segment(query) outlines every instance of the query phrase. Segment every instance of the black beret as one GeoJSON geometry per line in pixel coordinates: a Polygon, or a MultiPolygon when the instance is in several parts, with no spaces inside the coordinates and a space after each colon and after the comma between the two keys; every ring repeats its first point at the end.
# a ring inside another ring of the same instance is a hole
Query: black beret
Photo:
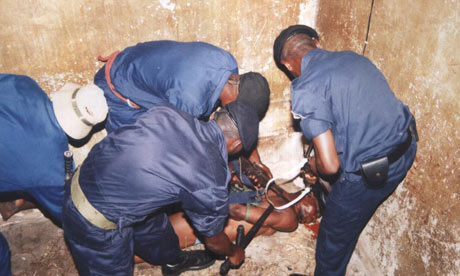
{"type": "Polygon", "coordinates": [[[265,77],[259,73],[255,72],[249,72],[241,75],[239,83],[239,92],[237,100],[244,101],[256,111],[259,121],[263,118],[268,108],[269,104],[270,94],[270,90],[269,85],[265,77]]]}
{"type": "Polygon", "coordinates": [[[258,136],[259,122],[257,114],[251,106],[245,102],[237,100],[228,104],[224,107],[227,109],[230,115],[234,120],[236,122],[242,144],[245,151],[250,151],[256,143],[258,136]]]}
{"type": "Polygon", "coordinates": [[[277,66],[280,69],[284,72],[292,79],[293,76],[281,62],[281,55],[283,47],[287,40],[291,38],[294,35],[302,33],[307,35],[314,39],[319,40],[318,33],[312,28],[308,26],[304,25],[292,25],[282,31],[275,40],[273,48],[274,59],[277,66]]]}

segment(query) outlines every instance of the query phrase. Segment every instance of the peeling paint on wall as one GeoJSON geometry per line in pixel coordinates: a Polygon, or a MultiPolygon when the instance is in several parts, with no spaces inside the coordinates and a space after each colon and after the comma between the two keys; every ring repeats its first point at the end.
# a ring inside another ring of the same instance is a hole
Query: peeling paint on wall
{"type": "Polygon", "coordinates": [[[309,26],[313,28],[316,28],[316,21],[318,10],[318,1],[308,1],[308,2],[300,4],[300,13],[299,17],[298,24],[303,24],[309,26]]]}
{"type": "Polygon", "coordinates": [[[174,11],[175,5],[176,4],[172,3],[168,0],[158,0],[162,7],[171,11],[174,11]]]}

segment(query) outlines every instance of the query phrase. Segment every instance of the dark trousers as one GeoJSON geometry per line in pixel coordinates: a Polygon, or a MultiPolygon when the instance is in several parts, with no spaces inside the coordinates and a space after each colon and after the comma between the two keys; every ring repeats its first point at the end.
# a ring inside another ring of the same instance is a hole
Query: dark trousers
{"type": "Polygon", "coordinates": [[[333,189],[326,199],[326,208],[320,224],[316,248],[316,262],[315,275],[345,275],[347,266],[354,250],[360,234],[378,207],[396,188],[405,177],[414,160],[417,148],[415,140],[405,154],[398,160],[394,163],[390,165],[388,183],[381,189],[377,190],[373,190],[366,187],[361,176],[350,173],[343,173],[337,182],[333,185],[333,189]]]}
{"type": "Polygon", "coordinates": [[[0,232],[0,275],[3,276],[10,276],[11,274],[11,268],[10,259],[11,255],[8,244],[6,240],[2,234],[0,232]]]}
{"type": "Polygon", "coordinates": [[[168,219],[166,214],[162,213],[148,218],[140,223],[132,224],[131,225],[122,219],[117,222],[118,229],[112,230],[104,230],[93,225],[84,218],[80,214],[76,209],[70,197],[66,197],[65,204],[63,210],[63,226],[65,239],[75,262],[79,275],[133,275],[133,258],[135,253],[148,263],[155,264],[174,263],[179,261],[179,257],[180,251],[178,239],[168,219]]]}

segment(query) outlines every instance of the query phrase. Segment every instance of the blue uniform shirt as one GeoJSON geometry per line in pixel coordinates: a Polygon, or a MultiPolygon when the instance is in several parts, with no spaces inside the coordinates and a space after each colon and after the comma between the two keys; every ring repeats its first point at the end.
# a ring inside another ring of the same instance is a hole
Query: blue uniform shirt
{"type": "Polygon", "coordinates": [[[46,210],[57,222],[61,222],[61,214],[64,197],[64,158],[63,154],[68,148],[68,141],[55,116],[51,102],[46,94],[32,78],[20,75],[0,74],[0,188],[0,192],[26,192],[32,196],[42,208],[46,210]]]}
{"type": "Polygon", "coordinates": [[[151,214],[161,207],[181,201],[183,208],[198,231],[205,236],[212,236],[222,231],[228,212],[228,198],[226,185],[230,178],[227,162],[227,150],[223,133],[214,121],[204,122],[196,119],[190,115],[167,104],[157,104],[137,120],[134,124],[122,126],[110,134],[92,149],[82,166],[79,180],[81,188],[91,203],[110,220],[118,224],[133,223],[144,220],[147,215],[151,214]]]}
{"type": "Polygon", "coordinates": [[[116,90],[144,108],[140,110],[135,110],[119,99],[108,88],[105,77],[105,66],[96,73],[94,83],[103,89],[110,108],[108,122],[108,132],[112,131],[122,124],[132,122],[155,104],[162,102],[167,102],[197,118],[209,116],[216,106],[223,87],[231,74],[239,74],[235,58],[225,50],[206,43],[199,42],[152,41],[138,44],[123,50],[116,58],[111,69],[110,76],[116,90]]]}
{"type": "Polygon", "coordinates": [[[358,171],[361,162],[387,154],[397,145],[403,142],[407,137],[407,130],[413,117],[408,108],[394,95],[382,73],[365,57],[349,51],[339,52],[331,52],[319,49],[313,49],[304,56],[301,65],[301,76],[293,80],[291,88],[292,106],[294,116],[302,119],[300,124],[303,132],[307,138],[311,139],[331,129],[340,161],[342,170],[349,172],[358,171]]]}

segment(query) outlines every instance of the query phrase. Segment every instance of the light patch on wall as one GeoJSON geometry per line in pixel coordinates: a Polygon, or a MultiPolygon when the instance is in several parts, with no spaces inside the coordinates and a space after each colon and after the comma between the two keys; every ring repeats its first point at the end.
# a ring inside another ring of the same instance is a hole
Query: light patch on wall
{"type": "Polygon", "coordinates": [[[314,28],[316,27],[316,21],[318,9],[318,0],[310,0],[312,1],[308,1],[305,3],[301,3],[300,5],[299,20],[299,24],[303,24],[311,27],[314,28]]]}
{"type": "Polygon", "coordinates": [[[262,72],[267,72],[270,68],[270,67],[273,62],[273,58],[270,56],[267,60],[265,64],[263,65],[262,72]]]}
{"type": "MultiPolygon", "coordinates": [[[[264,147],[264,151],[260,153],[266,165],[269,166],[274,177],[285,177],[287,172],[290,172],[293,168],[299,164],[303,157],[303,152],[302,133],[298,132],[294,132],[281,137],[284,139],[278,143],[274,143],[275,136],[268,137],[258,142],[262,144],[270,144],[270,147],[264,147]]],[[[302,179],[296,177],[294,184],[299,187],[303,188],[302,179]]],[[[280,138],[279,134],[276,138],[280,138]]]]}
{"type": "Polygon", "coordinates": [[[49,94],[55,91],[58,91],[64,84],[68,82],[72,82],[72,79],[76,80],[74,82],[78,84],[79,83],[77,79],[79,77],[72,72],[67,74],[63,73],[55,74],[48,74],[46,73],[42,74],[36,79],[40,86],[44,89],[47,94],[49,94]]]}
{"type": "Polygon", "coordinates": [[[290,87],[286,87],[283,91],[282,93],[283,97],[290,99],[290,87]]]}
{"type": "Polygon", "coordinates": [[[164,9],[169,9],[167,10],[173,11],[175,7],[175,4],[170,2],[169,0],[159,0],[159,2],[164,9]]]}

